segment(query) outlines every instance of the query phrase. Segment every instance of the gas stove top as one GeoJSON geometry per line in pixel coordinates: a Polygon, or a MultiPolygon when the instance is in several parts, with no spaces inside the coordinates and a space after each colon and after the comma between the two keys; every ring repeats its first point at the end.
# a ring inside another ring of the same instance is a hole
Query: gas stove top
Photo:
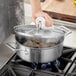
{"type": "Polygon", "coordinates": [[[16,54],[13,48],[15,48],[16,45],[13,43],[15,43],[15,39],[13,35],[11,36],[6,40],[4,44],[6,44],[1,46],[0,47],[0,51],[1,51],[2,49],[3,54],[2,56],[1,52],[0,53],[0,57],[1,55],[0,60],[0,66],[2,66],[0,69],[0,76],[76,76],[76,72],[75,74],[76,70],[76,49],[71,48],[67,47],[64,47],[63,49],[63,53],[61,57],[54,61],[49,63],[45,63],[41,64],[42,63],[35,64],[37,63],[31,63],[24,61],[16,55],[16,54]],[[10,45],[8,44],[6,43],[10,43],[10,45]],[[6,53],[3,51],[7,51],[6,53]],[[1,61],[4,62],[2,64],[1,61]],[[2,60],[1,60],[1,56],[2,58],[2,60]]]}
{"type": "Polygon", "coordinates": [[[76,76],[76,72],[75,74],[76,70],[76,66],[75,68],[76,64],[76,49],[65,47],[63,49],[63,53],[61,57],[54,61],[49,63],[42,63],[44,64],[40,63],[36,64],[37,63],[31,63],[24,61],[18,56],[15,54],[15,55],[9,62],[6,66],[6,68],[0,75],[1,76],[76,76]]]}

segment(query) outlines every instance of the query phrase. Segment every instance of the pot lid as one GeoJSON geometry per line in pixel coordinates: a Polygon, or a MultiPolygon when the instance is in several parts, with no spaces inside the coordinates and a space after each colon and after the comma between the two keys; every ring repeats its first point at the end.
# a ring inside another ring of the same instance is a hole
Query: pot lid
{"type": "Polygon", "coordinates": [[[70,32],[69,33],[67,29],[66,32],[62,27],[64,26],[58,26],[60,27],[54,26],[54,28],[53,29],[49,29],[47,30],[43,29],[39,29],[34,25],[22,25],[24,26],[20,25],[19,26],[15,26],[14,29],[17,34],[28,38],[32,38],[31,37],[39,39],[38,38],[40,39],[49,41],[50,40],[52,42],[56,42],[56,43],[60,41],[62,39],[63,39],[67,31],[69,34],[70,32]],[[62,28],[62,29],[61,30],[61,28],[62,28]]]}

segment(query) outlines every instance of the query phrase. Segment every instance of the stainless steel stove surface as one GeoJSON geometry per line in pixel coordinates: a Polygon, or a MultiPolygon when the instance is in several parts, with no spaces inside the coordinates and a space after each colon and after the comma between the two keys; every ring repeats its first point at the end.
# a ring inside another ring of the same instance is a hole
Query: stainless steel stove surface
{"type": "Polygon", "coordinates": [[[76,68],[74,68],[76,64],[75,65],[76,61],[75,62],[76,58],[76,49],[68,48],[69,47],[64,47],[63,49],[63,53],[61,57],[56,60],[56,61],[48,63],[42,63],[44,64],[40,63],[36,64],[37,63],[31,63],[23,61],[23,60],[16,55],[14,56],[8,64],[8,65],[5,66],[7,67],[6,70],[2,73],[0,75],[1,76],[76,76],[76,73],[74,73],[76,72],[72,73],[73,69],[75,71],[76,69],[76,68]]]}

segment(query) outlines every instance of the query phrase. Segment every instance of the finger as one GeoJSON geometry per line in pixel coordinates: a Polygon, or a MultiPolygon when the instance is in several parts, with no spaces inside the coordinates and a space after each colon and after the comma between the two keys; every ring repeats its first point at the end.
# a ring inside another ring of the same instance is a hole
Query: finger
{"type": "Polygon", "coordinates": [[[53,25],[53,21],[51,17],[50,16],[46,14],[45,17],[45,21],[47,22],[45,22],[47,27],[49,27],[53,25]]]}

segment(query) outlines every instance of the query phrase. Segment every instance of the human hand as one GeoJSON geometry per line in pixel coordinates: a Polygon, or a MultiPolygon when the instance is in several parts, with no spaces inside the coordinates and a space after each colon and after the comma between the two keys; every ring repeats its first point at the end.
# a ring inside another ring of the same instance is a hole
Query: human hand
{"type": "Polygon", "coordinates": [[[34,13],[32,14],[33,20],[36,24],[36,18],[41,17],[43,17],[45,20],[45,24],[48,28],[49,27],[53,25],[53,20],[52,19],[47,13],[43,12],[36,12],[38,13],[34,13]]]}

